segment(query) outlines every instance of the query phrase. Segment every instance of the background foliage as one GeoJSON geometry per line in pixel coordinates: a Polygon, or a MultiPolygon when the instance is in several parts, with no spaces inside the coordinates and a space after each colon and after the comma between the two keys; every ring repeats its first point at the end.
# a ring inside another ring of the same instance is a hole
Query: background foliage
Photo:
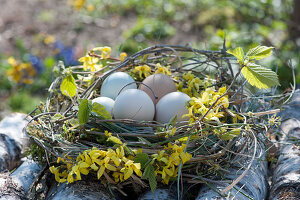
{"type": "Polygon", "coordinates": [[[183,45],[189,43],[195,48],[215,50],[223,48],[224,37],[226,41],[226,48],[231,49],[240,46],[246,50],[258,44],[275,47],[273,55],[261,64],[278,72],[282,91],[292,84],[292,67],[296,72],[296,79],[300,81],[300,61],[300,24],[297,17],[297,0],[230,0],[219,1],[215,0],[167,0],[74,0],[63,2],[59,1],[59,8],[52,1],[40,0],[30,0],[21,8],[32,15],[27,18],[32,21],[28,25],[14,16],[10,18],[5,15],[5,10],[9,10],[13,13],[18,11],[19,7],[13,7],[19,0],[5,0],[3,5],[1,17],[3,22],[0,26],[0,33],[7,42],[1,43],[4,47],[0,52],[0,97],[1,101],[0,112],[5,110],[28,112],[34,108],[37,102],[43,99],[53,79],[53,68],[59,60],[63,60],[66,66],[78,64],[77,59],[84,54],[85,50],[91,47],[107,45],[119,50],[116,55],[123,51],[129,54],[150,45],[163,43],[183,45]],[[21,65],[28,62],[35,71],[35,75],[30,77],[33,81],[30,85],[14,78],[6,72],[13,69],[16,74],[21,73],[28,78],[24,67],[13,66],[8,60],[11,56],[21,65]],[[12,35],[7,37],[9,29],[12,35]],[[23,30],[19,32],[15,30],[23,30]]]}

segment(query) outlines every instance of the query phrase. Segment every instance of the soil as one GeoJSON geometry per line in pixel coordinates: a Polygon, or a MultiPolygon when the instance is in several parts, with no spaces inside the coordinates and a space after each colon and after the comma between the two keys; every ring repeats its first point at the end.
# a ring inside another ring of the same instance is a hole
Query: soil
{"type": "MultiPolygon", "coordinates": [[[[0,54],[13,54],[16,49],[16,41],[19,37],[24,41],[25,48],[37,52],[31,52],[38,54],[40,48],[34,48],[37,33],[41,33],[54,35],[56,39],[62,41],[67,45],[75,46],[79,49],[88,48],[103,45],[117,47],[127,39],[123,37],[123,32],[133,26],[137,18],[134,14],[127,14],[124,16],[115,15],[100,19],[101,18],[93,19],[88,16],[83,16],[69,6],[67,1],[55,0],[1,0],[0,25],[0,54]]],[[[172,37],[165,41],[157,41],[156,43],[180,44],[195,43],[200,40],[201,35],[199,34],[200,30],[194,29],[189,23],[178,23],[173,25],[177,28],[177,33],[172,37]]]]}

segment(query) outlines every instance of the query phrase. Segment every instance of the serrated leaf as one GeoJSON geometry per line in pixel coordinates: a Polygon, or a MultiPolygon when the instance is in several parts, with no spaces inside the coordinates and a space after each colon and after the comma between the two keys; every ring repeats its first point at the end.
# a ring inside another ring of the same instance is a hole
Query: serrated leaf
{"type": "Polygon", "coordinates": [[[152,193],[154,193],[155,189],[156,191],[157,183],[155,175],[155,171],[153,166],[149,164],[150,165],[147,165],[143,174],[142,178],[146,179],[150,182],[149,183],[152,193]]]}
{"type": "Polygon", "coordinates": [[[224,141],[233,139],[235,137],[239,136],[240,134],[241,129],[239,128],[232,130],[225,133],[221,135],[221,139],[224,140],[224,141]]]}
{"type": "Polygon", "coordinates": [[[271,49],[274,47],[258,46],[253,48],[252,48],[247,52],[246,56],[247,56],[249,60],[259,60],[266,57],[270,56],[272,53],[271,49]]]}
{"type": "Polygon", "coordinates": [[[94,102],[92,106],[93,107],[92,112],[96,113],[99,117],[101,117],[105,119],[112,119],[112,117],[108,111],[106,110],[105,106],[102,105],[98,103],[94,102]]]}
{"type": "Polygon", "coordinates": [[[60,86],[60,89],[61,93],[65,95],[66,96],[74,97],[76,95],[77,87],[75,83],[75,80],[72,75],[67,75],[63,80],[60,86]]]}
{"type": "Polygon", "coordinates": [[[141,165],[141,169],[143,169],[148,162],[149,161],[149,157],[148,154],[144,153],[138,153],[134,158],[134,162],[136,163],[140,163],[141,165]]]}
{"type": "Polygon", "coordinates": [[[78,113],[79,124],[83,125],[84,124],[87,122],[92,109],[92,107],[91,102],[86,99],[84,99],[80,101],[78,113]]]}
{"type": "Polygon", "coordinates": [[[244,61],[244,52],[242,48],[240,47],[238,47],[233,50],[227,50],[227,53],[232,55],[236,57],[239,63],[243,63],[244,61]]]}
{"type": "Polygon", "coordinates": [[[271,70],[267,68],[265,68],[259,65],[257,65],[253,63],[248,63],[248,65],[242,68],[242,71],[241,71],[243,75],[247,80],[250,84],[260,89],[266,89],[276,85],[280,85],[279,82],[277,74],[271,70]]]}

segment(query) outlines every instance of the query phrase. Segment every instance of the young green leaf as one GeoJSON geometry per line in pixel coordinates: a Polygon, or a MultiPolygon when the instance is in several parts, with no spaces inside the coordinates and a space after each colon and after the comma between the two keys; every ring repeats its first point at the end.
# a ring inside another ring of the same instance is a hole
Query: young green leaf
{"type": "Polygon", "coordinates": [[[93,102],[92,108],[92,112],[96,113],[99,117],[101,117],[105,119],[112,119],[112,117],[109,112],[104,108],[106,107],[100,104],[95,102],[94,104],[93,102]]]}
{"type": "Polygon", "coordinates": [[[138,153],[134,158],[134,162],[136,163],[140,163],[141,165],[141,169],[143,169],[148,162],[149,161],[149,157],[148,154],[144,153],[138,153]]]}
{"type": "Polygon", "coordinates": [[[65,95],[66,96],[74,97],[76,95],[77,87],[75,83],[75,80],[72,75],[67,75],[63,80],[60,86],[60,89],[61,93],[65,95]]]}
{"type": "Polygon", "coordinates": [[[116,144],[118,144],[122,145],[122,141],[118,138],[114,136],[109,136],[111,137],[108,137],[107,141],[110,141],[116,144]]]}
{"type": "Polygon", "coordinates": [[[276,85],[280,85],[279,82],[277,74],[271,70],[267,68],[265,68],[259,65],[257,65],[253,63],[248,63],[247,66],[243,67],[241,71],[243,75],[247,80],[250,84],[260,89],[262,88],[265,89],[269,88],[276,85]]]}
{"type": "Polygon", "coordinates": [[[86,123],[87,122],[92,109],[91,101],[90,103],[87,99],[83,99],[80,103],[79,106],[78,115],[79,123],[82,125],[86,123]]]}
{"type": "Polygon", "coordinates": [[[244,61],[244,52],[242,48],[240,47],[238,47],[233,50],[227,50],[227,53],[232,55],[236,57],[238,59],[238,63],[243,63],[244,61]]]}
{"type": "Polygon", "coordinates": [[[274,47],[258,46],[253,48],[252,48],[247,52],[246,56],[247,56],[249,60],[259,60],[266,57],[270,56],[272,53],[271,49],[274,47]]]}
{"type": "Polygon", "coordinates": [[[142,177],[143,179],[147,179],[149,182],[150,187],[152,192],[154,193],[154,190],[155,192],[157,186],[157,182],[156,180],[154,167],[150,164],[148,165],[147,165],[144,172],[142,177]]]}
{"type": "Polygon", "coordinates": [[[240,134],[241,129],[239,128],[232,130],[225,133],[221,135],[221,139],[224,140],[230,140],[234,138],[235,137],[239,136],[240,134]]]}

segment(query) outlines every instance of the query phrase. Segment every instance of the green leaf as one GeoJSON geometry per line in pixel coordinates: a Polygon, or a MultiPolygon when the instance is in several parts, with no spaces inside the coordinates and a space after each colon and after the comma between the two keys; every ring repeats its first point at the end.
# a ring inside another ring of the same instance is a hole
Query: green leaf
{"type": "Polygon", "coordinates": [[[147,179],[149,182],[150,187],[152,192],[154,193],[155,189],[156,191],[157,183],[155,175],[155,171],[153,166],[149,164],[150,165],[147,165],[144,172],[142,177],[143,179],[147,179]]]}
{"type": "Polygon", "coordinates": [[[92,106],[92,112],[96,113],[99,117],[101,117],[105,119],[112,119],[112,117],[108,111],[106,110],[105,106],[102,105],[98,103],[94,102],[92,106]]]}
{"type": "Polygon", "coordinates": [[[221,139],[224,140],[230,140],[234,138],[235,137],[239,136],[240,134],[241,129],[239,128],[232,130],[225,133],[221,135],[221,139]]]}
{"type": "Polygon", "coordinates": [[[77,87],[75,83],[75,80],[72,75],[67,75],[63,80],[60,86],[60,91],[66,96],[74,97],[76,95],[77,87]]]}
{"type": "Polygon", "coordinates": [[[276,85],[280,85],[279,82],[277,74],[271,70],[267,68],[265,68],[259,65],[257,65],[253,63],[248,63],[248,65],[242,68],[242,71],[241,71],[243,75],[247,80],[250,84],[260,89],[262,88],[265,89],[269,88],[276,85]]]}
{"type": "Polygon", "coordinates": [[[146,139],[142,137],[137,137],[139,142],[140,142],[147,145],[151,145],[151,142],[150,142],[146,139]]]}
{"type": "Polygon", "coordinates": [[[173,125],[174,127],[177,121],[177,115],[174,116],[174,117],[170,119],[169,125],[173,127],[173,125]]]}
{"type": "Polygon", "coordinates": [[[82,99],[84,100],[81,100],[79,107],[78,114],[79,124],[83,125],[84,124],[88,121],[89,116],[91,112],[92,108],[91,102],[86,99],[82,99]]]}
{"type": "Polygon", "coordinates": [[[149,157],[148,154],[144,153],[138,153],[134,158],[134,162],[137,163],[141,163],[141,169],[143,169],[148,162],[149,161],[149,157]]]}
{"type": "Polygon", "coordinates": [[[253,48],[252,48],[247,52],[246,56],[247,56],[249,60],[259,60],[266,57],[270,56],[272,53],[271,49],[274,47],[258,46],[253,48]]]}
{"type": "Polygon", "coordinates": [[[118,144],[122,145],[122,143],[120,139],[114,136],[110,136],[107,140],[108,141],[110,141],[116,144],[118,144]]]}
{"type": "Polygon", "coordinates": [[[56,61],[55,60],[53,57],[47,57],[46,59],[45,57],[44,64],[46,68],[52,68],[55,64],[56,61]]]}
{"type": "Polygon", "coordinates": [[[56,113],[55,115],[50,118],[54,121],[55,121],[59,120],[65,117],[61,114],[60,113],[56,113]]]}
{"type": "Polygon", "coordinates": [[[242,48],[240,47],[238,47],[233,50],[227,50],[227,53],[232,55],[236,57],[239,63],[243,63],[244,61],[244,52],[242,48]]]}

